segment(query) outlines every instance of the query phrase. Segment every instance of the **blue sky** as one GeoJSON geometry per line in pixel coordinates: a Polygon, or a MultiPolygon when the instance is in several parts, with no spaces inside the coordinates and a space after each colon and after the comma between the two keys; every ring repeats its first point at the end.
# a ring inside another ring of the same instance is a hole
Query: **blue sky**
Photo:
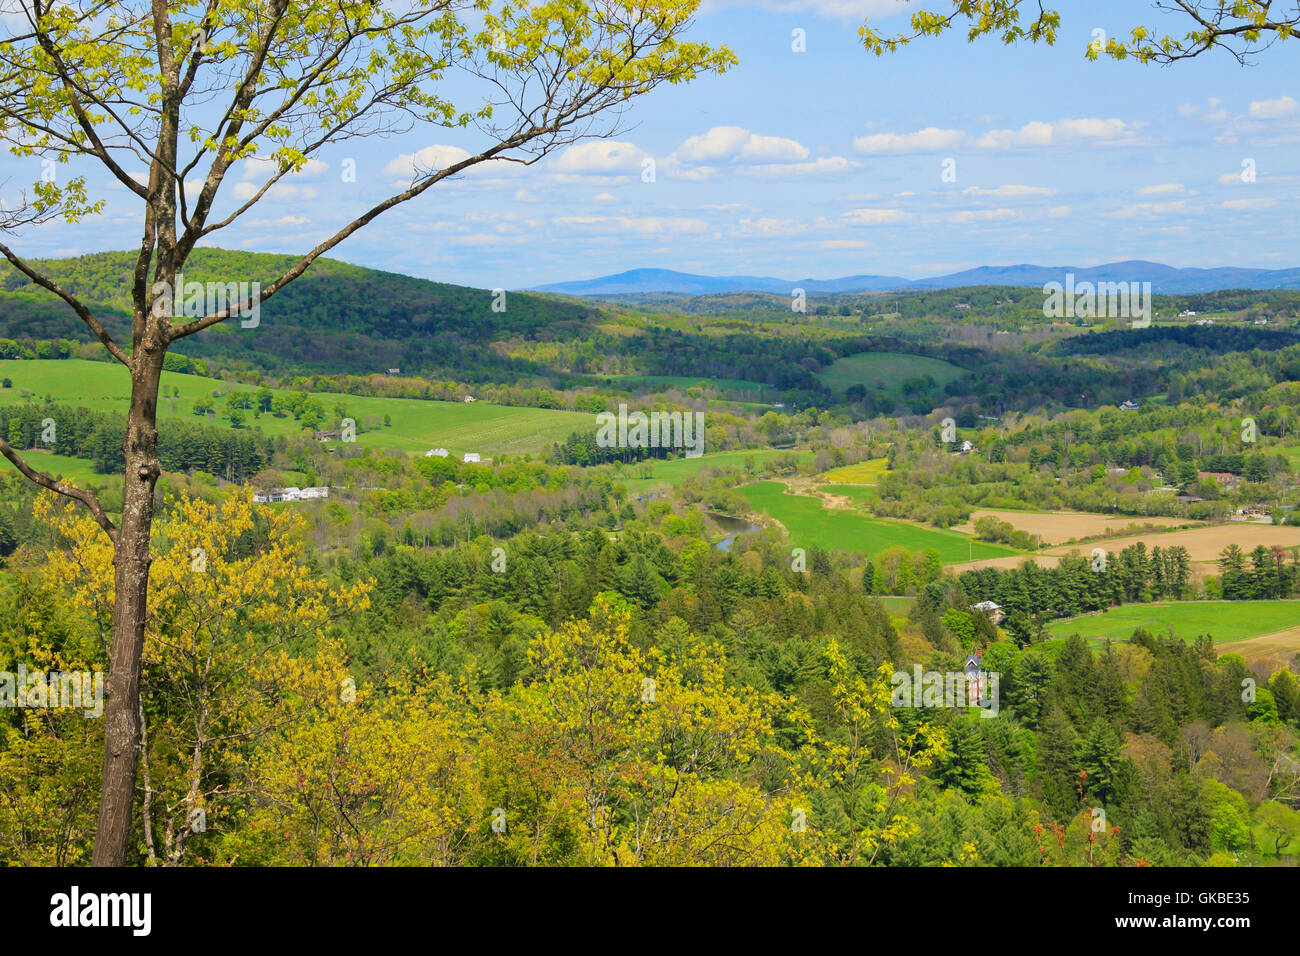
{"type": "MultiPolygon", "coordinates": [[[[333,255],[347,261],[459,284],[517,288],[650,266],[713,274],[760,274],[792,279],[862,274],[925,276],[985,264],[1087,265],[1139,257],[1181,266],[1300,266],[1296,219],[1300,197],[1300,100],[1291,41],[1244,68],[1226,54],[1213,54],[1167,68],[1084,59],[1083,50],[1097,28],[1121,36],[1137,21],[1183,33],[1183,22],[1134,0],[1064,3],[1061,36],[1055,47],[1005,46],[990,38],[968,44],[961,35],[925,40],[881,59],[864,52],[856,36],[862,16],[896,8],[894,0],[708,0],[693,36],[733,47],[740,65],[723,76],[657,91],[634,106],[621,133],[564,150],[531,167],[498,164],[437,186],[348,239],[333,255]],[[791,51],[796,28],[805,32],[807,52],[791,51]],[[645,160],[654,159],[654,182],[642,181],[645,160]],[[1256,179],[1242,181],[1247,161],[1256,179]]],[[[354,141],[327,152],[213,244],[258,251],[300,253],[400,185],[415,155],[423,165],[482,144],[474,133],[425,129],[389,139],[354,141]],[[356,182],[340,181],[345,159],[356,161],[356,182]]],[[[88,169],[92,187],[110,203],[104,216],[74,227],[53,224],[22,234],[11,243],[25,255],[69,255],[136,244],[140,219],[134,203],[102,173],[88,169]]],[[[5,158],[0,164],[5,196],[32,181],[35,161],[5,158]]],[[[259,171],[252,163],[231,178],[248,180],[234,189],[249,190],[259,171]]],[[[903,29],[901,17],[872,17],[881,29],[903,29]]]]}

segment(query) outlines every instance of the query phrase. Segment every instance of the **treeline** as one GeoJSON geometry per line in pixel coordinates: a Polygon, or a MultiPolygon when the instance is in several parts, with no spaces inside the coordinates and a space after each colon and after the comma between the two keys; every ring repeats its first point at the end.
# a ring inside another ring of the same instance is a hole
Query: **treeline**
{"type": "MultiPolygon", "coordinates": [[[[71,358],[106,361],[112,361],[111,357],[97,344],[93,346],[70,339],[43,339],[22,337],[17,339],[0,338],[0,359],[35,360],[62,360],[71,358]]],[[[184,374],[209,375],[209,367],[206,362],[193,359],[179,353],[169,351],[164,358],[164,370],[184,374]]]]}
{"type": "Polygon", "coordinates": [[[1300,549],[1258,546],[1247,555],[1234,543],[1224,549],[1218,562],[1221,572],[1219,587],[1223,598],[1232,600],[1285,598],[1295,593],[1300,585],[1300,549]]]}
{"type": "MultiPolygon", "coordinates": [[[[122,467],[122,451],[126,430],[124,417],[68,405],[44,404],[0,407],[0,430],[14,449],[40,448],[65,456],[89,459],[98,473],[119,474],[122,467]]],[[[274,450],[273,440],[256,431],[227,429],[184,420],[165,420],[159,424],[159,457],[164,471],[201,470],[234,482],[244,482],[271,463],[274,450]]]]}
{"type": "Polygon", "coordinates": [[[616,462],[631,463],[648,459],[666,459],[672,454],[678,454],[682,450],[663,446],[650,447],[619,446],[615,445],[601,446],[597,440],[597,431],[584,433],[574,432],[563,442],[553,444],[550,453],[550,460],[561,464],[586,466],[616,462]]]}
{"type": "Polygon", "coordinates": [[[1154,547],[1148,552],[1145,542],[1137,542],[1114,554],[1062,557],[1057,567],[1045,568],[1028,559],[1015,569],[988,567],[963,572],[958,579],[973,602],[992,601],[1008,612],[1007,628],[1022,638],[1028,621],[1035,616],[1045,619],[1074,616],[1126,603],[1183,598],[1188,592],[1190,573],[1190,554],[1184,546],[1154,547]]]}
{"type": "Polygon", "coordinates": [[[1172,344],[1209,353],[1246,352],[1254,350],[1277,351],[1300,343],[1300,334],[1286,330],[1271,330],[1248,326],[1226,325],[1190,325],[1152,326],[1145,328],[1115,330],[1102,334],[1074,337],[1055,345],[1055,352],[1064,355],[1092,354],[1096,355],[1129,354],[1139,350],[1153,351],[1152,346],[1172,344]]]}

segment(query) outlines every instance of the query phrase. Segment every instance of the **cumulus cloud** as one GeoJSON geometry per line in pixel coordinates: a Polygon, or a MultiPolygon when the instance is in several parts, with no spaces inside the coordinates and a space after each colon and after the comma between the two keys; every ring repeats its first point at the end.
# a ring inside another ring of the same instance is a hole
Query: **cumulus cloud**
{"type": "Polygon", "coordinates": [[[1249,114],[1251,118],[1264,120],[1284,118],[1295,114],[1300,106],[1295,99],[1286,94],[1276,99],[1252,101],[1249,106],[1249,114]]]}
{"type": "Polygon", "coordinates": [[[962,130],[929,127],[910,133],[879,133],[856,137],[853,141],[854,150],[866,154],[935,152],[957,146],[966,136],[962,130]]]}
{"type": "Polygon", "coordinates": [[[413,153],[401,154],[386,165],[383,171],[384,175],[409,180],[413,179],[416,175],[444,168],[469,158],[470,153],[458,147],[447,145],[431,145],[413,153]]]}
{"type": "Polygon", "coordinates": [[[1114,118],[1075,118],[1052,122],[1032,121],[1017,129],[998,129],[987,132],[976,141],[977,147],[993,149],[1036,148],[1084,143],[1099,145],[1121,145],[1136,142],[1139,125],[1114,118]]]}
{"type": "Polygon", "coordinates": [[[717,126],[702,135],[690,137],[679,146],[674,155],[683,163],[698,164],[725,162],[735,162],[752,164],[771,163],[791,163],[806,160],[810,154],[806,147],[793,139],[755,134],[744,128],[733,126],[717,126]]]}
{"type": "Polygon", "coordinates": [[[1007,208],[998,208],[983,210],[967,210],[958,212],[951,216],[949,221],[956,224],[967,224],[987,222],[1003,221],[1016,218],[1017,214],[1014,210],[1007,208]]]}
{"type": "Polygon", "coordinates": [[[963,194],[975,197],[982,197],[1007,199],[1045,197],[1055,195],[1056,190],[1045,187],[1012,184],[989,188],[971,186],[964,189],[963,194]]]}
{"type": "Polygon", "coordinates": [[[837,174],[853,168],[857,165],[844,157],[831,156],[812,159],[810,150],[800,142],[788,138],[757,134],[745,128],[736,126],[715,126],[703,134],[689,137],[671,154],[662,161],[660,168],[668,177],[698,181],[711,178],[717,174],[720,166],[731,167],[737,174],[769,179],[801,177],[837,174]]]}
{"type": "Polygon", "coordinates": [[[763,238],[778,238],[790,236],[805,232],[809,229],[807,224],[791,219],[780,219],[767,217],[753,219],[749,218],[740,219],[733,234],[740,237],[763,238]]]}
{"type": "Polygon", "coordinates": [[[1174,201],[1150,203],[1138,203],[1128,204],[1110,212],[1105,213],[1108,217],[1120,219],[1156,219],[1187,212],[1187,200],[1176,200],[1174,201]]]}
{"type": "Polygon", "coordinates": [[[762,178],[799,177],[836,174],[856,167],[857,164],[843,157],[822,157],[808,162],[777,164],[767,164],[741,168],[742,173],[762,178]]]}
{"type": "Polygon", "coordinates": [[[1145,186],[1136,190],[1137,194],[1142,195],[1170,195],[1185,192],[1186,188],[1182,184],[1176,183],[1166,183],[1145,186]]]}
{"type": "Polygon", "coordinates": [[[1273,208],[1278,205],[1279,200],[1271,197],[1258,197],[1254,198],[1227,200],[1219,204],[1220,208],[1237,211],[1273,208]]]}
{"type": "Polygon", "coordinates": [[[908,214],[896,209],[876,208],[860,208],[844,213],[843,218],[852,225],[873,226],[895,224],[905,221],[909,218],[908,214]]]}
{"type": "Polygon", "coordinates": [[[607,175],[639,171],[642,163],[648,154],[632,143],[609,140],[595,140],[571,145],[556,160],[552,168],[561,173],[607,175]]]}
{"type": "Polygon", "coordinates": [[[616,233],[654,235],[694,234],[704,232],[707,227],[703,220],[686,217],[626,217],[573,216],[556,218],[555,223],[564,227],[596,233],[616,233]]]}
{"type": "Polygon", "coordinates": [[[1243,170],[1221,174],[1218,178],[1218,183],[1224,185],[1238,185],[1248,183],[1248,180],[1243,179],[1243,170]]]}

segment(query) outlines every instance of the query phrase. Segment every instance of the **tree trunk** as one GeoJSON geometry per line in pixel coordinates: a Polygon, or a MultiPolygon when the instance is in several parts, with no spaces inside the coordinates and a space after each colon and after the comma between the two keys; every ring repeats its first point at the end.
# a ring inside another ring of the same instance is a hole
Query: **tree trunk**
{"type": "Polygon", "coordinates": [[[164,348],[156,341],[144,343],[136,352],[132,370],[132,394],[124,450],[125,471],[123,513],[115,551],[115,596],[112,645],[105,704],[105,750],[97,828],[92,861],[94,866],[121,866],[125,863],[130,842],[141,729],[140,670],[147,613],[149,574],[151,561],[150,536],[154,506],[154,491],[160,471],[156,412],[164,348]]]}

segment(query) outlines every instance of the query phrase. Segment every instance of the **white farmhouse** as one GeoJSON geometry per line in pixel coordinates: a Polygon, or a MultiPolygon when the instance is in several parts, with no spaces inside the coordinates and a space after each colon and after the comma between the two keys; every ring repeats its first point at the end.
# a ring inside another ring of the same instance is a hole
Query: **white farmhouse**
{"type": "Polygon", "coordinates": [[[481,463],[481,457],[479,453],[470,452],[465,454],[463,459],[464,463],[481,463]]]}
{"type": "Polygon", "coordinates": [[[258,491],[254,493],[253,498],[254,503],[273,503],[328,498],[329,486],[318,486],[303,488],[291,486],[284,488],[273,488],[266,491],[258,491]]]}
{"type": "Polygon", "coordinates": [[[436,457],[445,458],[449,457],[449,450],[440,447],[426,451],[424,457],[436,457]]]}

